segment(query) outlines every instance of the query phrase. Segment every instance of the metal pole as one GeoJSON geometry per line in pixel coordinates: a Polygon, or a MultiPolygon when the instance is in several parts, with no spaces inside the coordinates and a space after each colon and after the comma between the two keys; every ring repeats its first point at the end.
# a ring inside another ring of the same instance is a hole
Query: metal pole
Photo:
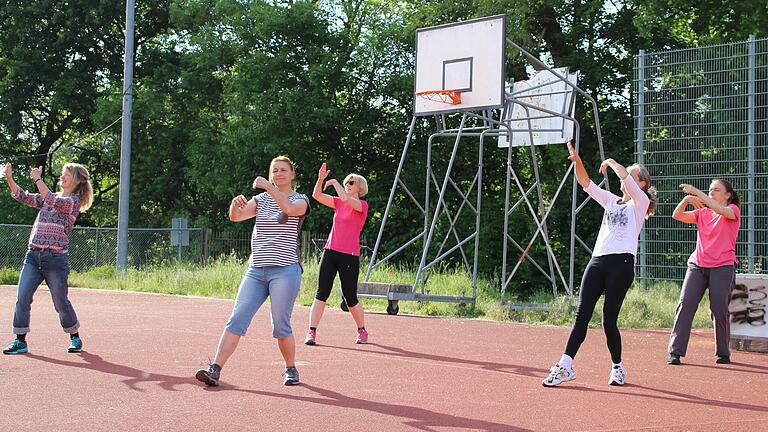
{"type": "Polygon", "coordinates": [[[130,169],[132,118],[132,90],[134,54],[134,32],[135,0],[126,0],[126,17],[125,40],[123,101],[121,143],[118,224],[117,267],[118,273],[124,273],[127,267],[128,235],[129,223],[128,219],[130,184],[130,169]]]}
{"type": "MultiPolygon", "coordinates": [[[[637,163],[644,164],[644,108],[645,61],[645,50],[640,50],[638,55],[637,104],[637,124],[636,141],[637,163]]],[[[646,265],[646,230],[641,230],[639,242],[639,277],[642,287],[645,288],[647,284],[646,265]]]]}
{"type": "Polygon", "coordinates": [[[749,40],[749,58],[748,81],[748,189],[747,193],[748,197],[747,201],[748,213],[748,268],[750,273],[754,273],[755,269],[755,165],[756,156],[755,151],[755,75],[756,64],[755,43],[755,35],[750,35],[749,40]]]}

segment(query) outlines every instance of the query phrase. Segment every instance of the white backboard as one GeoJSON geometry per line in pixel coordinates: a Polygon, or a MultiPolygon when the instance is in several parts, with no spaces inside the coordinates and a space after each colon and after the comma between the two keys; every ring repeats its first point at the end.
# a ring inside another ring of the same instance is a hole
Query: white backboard
{"type": "Polygon", "coordinates": [[[504,76],[506,37],[506,16],[501,15],[485,18],[416,30],[416,70],[414,86],[414,93],[437,90],[455,90],[461,92],[461,103],[455,105],[425,99],[414,95],[414,115],[420,116],[452,112],[472,111],[502,107],[504,102],[504,76]]]}
{"type": "MultiPolygon", "coordinates": [[[[512,132],[512,138],[503,135],[499,137],[499,147],[508,147],[511,143],[513,147],[530,145],[532,131],[534,145],[557,144],[562,144],[573,137],[573,122],[534,108],[539,107],[554,112],[574,117],[575,105],[575,90],[547,69],[535,73],[533,77],[526,81],[515,82],[510,91],[512,100],[505,120],[511,120],[510,125],[512,132]],[[519,101],[535,106],[526,108],[522,105],[513,101],[519,101]]],[[[575,86],[577,82],[577,73],[569,73],[568,68],[556,68],[556,72],[565,77],[575,86]]]]}

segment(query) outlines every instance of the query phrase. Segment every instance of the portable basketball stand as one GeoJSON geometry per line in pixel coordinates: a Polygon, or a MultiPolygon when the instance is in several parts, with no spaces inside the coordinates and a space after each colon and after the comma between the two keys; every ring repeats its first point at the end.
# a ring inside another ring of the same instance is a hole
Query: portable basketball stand
{"type": "Polygon", "coordinates": [[[476,301],[484,145],[486,136],[499,138],[499,147],[507,146],[507,159],[504,226],[504,248],[502,253],[501,304],[514,309],[547,309],[536,305],[504,304],[505,292],[520,266],[527,259],[552,283],[553,292],[557,295],[558,277],[568,295],[573,295],[575,241],[587,247],[575,234],[575,217],[587,201],[576,207],[577,180],[573,178],[571,222],[570,269],[567,282],[552,250],[547,232],[547,217],[573,169],[572,163],[565,173],[549,206],[545,209],[536,156],[536,145],[564,142],[573,137],[577,153],[579,148],[579,126],[573,115],[576,93],[585,97],[592,102],[601,157],[603,152],[596,101],[575,84],[575,76],[570,76],[566,70],[550,68],[506,37],[506,19],[502,15],[417,30],[414,112],[364,281],[358,285],[358,297],[388,299],[388,314],[397,315],[399,300],[464,303],[474,305],[476,301]],[[388,218],[398,188],[402,188],[406,196],[424,216],[423,228],[414,236],[377,262],[388,218]],[[425,171],[424,200],[419,201],[403,182],[401,176],[419,117],[434,115],[438,128],[427,140],[425,171]],[[434,295],[426,290],[429,270],[458,250],[471,280],[471,295],[434,295]],[[407,285],[370,281],[373,270],[420,240],[422,241],[419,267],[413,284],[407,285]],[[528,59],[536,70],[549,72],[549,79],[519,90],[505,83],[506,52],[510,47],[528,59]],[[463,192],[451,176],[463,138],[478,138],[476,172],[468,189],[463,192]],[[509,216],[519,208],[527,209],[538,229],[524,247],[509,235],[509,216]],[[536,182],[526,190],[512,167],[513,147],[528,145],[536,182]],[[434,141],[439,138],[454,138],[451,154],[441,185],[433,171],[432,156],[434,141]],[[475,231],[462,238],[457,231],[456,222],[466,207],[475,214],[475,231]],[[546,247],[549,273],[527,253],[540,235],[546,247]],[[441,215],[448,221],[447,230],[435,253],[430,255],[441,215]],[[449,188],[459,194],[460,204],[453,214],[444,199],[449,188]],[[521,253],[512,271],[506,274],[510,244],[521,253]],[[510,190],[512,182],[522,195],[514,205],[510,205],[510,190]],[[450,114],[462,114],[458,127],[448,127],[450,114]],[[430,194],[433,190],[439,193],[434,209],[430,212],[430,194]],[[471,262],[464,248],[470,242],[475,243],[471,262]],[[535,209],[528,197],[535,189],[539,204],[535,209]],[[451,235],[456,244],[445,250],[451,235]],[[551,126],[553,118],[559,125],[551,126]],[[557,101],[554,107],[547,101],[557,101]],[[475,203],[470,200],[474,191],[475,203]]]}

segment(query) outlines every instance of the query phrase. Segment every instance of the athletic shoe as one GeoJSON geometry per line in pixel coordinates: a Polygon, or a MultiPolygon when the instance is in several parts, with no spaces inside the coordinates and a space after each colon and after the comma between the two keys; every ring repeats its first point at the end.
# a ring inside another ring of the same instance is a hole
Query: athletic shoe
{"type": "Polygon", "coordinates": [[[609,385],[622,386],[625,384],[625,372],[622,366],[615,365],[611,370],[609,381],[609,385]]]}
{"type": "Polygon", "coordinates": [[[68,348],[68,352],[71,353],[80,353],[82,350],[82,342],[80,338],[81,337],[75,337],[70,340],[70,344],[68,348]]]}
{"type": "Polygon", "coordinates": [[[299,373],[296,368],[292,366],[293,367],[287,367],[283,374],[283,381],[284,385],[288,386],[292,386],[300,384],[299,377],[299,373]]]}
{"type": "Polygon", "coordinates": [[[667,358],[667,363],[671,365],[680,365],[681,363],[680,355],[672,353],[670,353],[668,359],[667,358]]]}
{"type": "Polygon", "coordinates": [[[27,343],[18,339],[14,339],[3,351],[3,354],[9,355],[22,354],[28,352],[28,348],[27,343]]]}
{"type": "Polygon", "coordinates": [[[717,357],[716,362],[718,364],[729,364],[731,363],[730,358],[729,356],[723,356],[721,355],[717,357]]]}
{"type": "Polygon", "coordinates": [[[366,329],[362,328],[363,329],[358,329],[358,334],[355,343],[358,344],[367,344],[368,342],[368,333],[366,329]]]}
{"type": "Polygon", "coordinates": [[[576,378],[576,372],[571,368],[562,368],[558,363],[550,369],[550,373],[548,377],[542,381],[542,385],[546,387],[553,387],[565,382],[573,380],[576,378]]]}
{"type": "Polygon", "coordinates": [[[198,370],[195,376],[197,380],[202,382],[209,386],[218,386],[219,382],[221,367],[216,364],[210,364],[207,368],[198,370]]]}
{"type": "Polygon", "coordinates": [[[307,345],[316,345],[316,339],[317,337],[316,330],[309,330],[307,334],[304,343],[307,345]]]}

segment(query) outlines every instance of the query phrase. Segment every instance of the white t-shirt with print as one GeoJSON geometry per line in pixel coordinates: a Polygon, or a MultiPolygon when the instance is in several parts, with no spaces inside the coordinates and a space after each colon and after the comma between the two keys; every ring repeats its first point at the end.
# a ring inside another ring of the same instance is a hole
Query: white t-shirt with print
{"type": "Polygon", "coordinates": [[[650,203],[649,197],[637,184],[630,175],[622,182],[626,191],[632,199],[623,204],[619,203],[620,197],[599,187],[591,179],[589,185],[583,190],[605,209],[601,225],[593,251],[592,256],[596,257],[605,255],[629,253],[635,256],[637,252],[639,234],[643,227],[646,213],[650,203]]]}

